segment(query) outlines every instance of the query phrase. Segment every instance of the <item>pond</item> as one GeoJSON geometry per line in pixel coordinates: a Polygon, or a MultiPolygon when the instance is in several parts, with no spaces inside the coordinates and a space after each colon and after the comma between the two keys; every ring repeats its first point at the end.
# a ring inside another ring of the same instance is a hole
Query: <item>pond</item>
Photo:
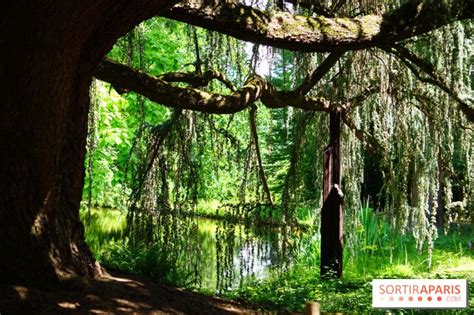
{"type": "Polygon", "coordinates": [[[271,269],[281,268],[287,261],[282,255],[283,242],[288,242],[282,234],[282,229],[277,227],[268,227],[257,229],[238,224],[231,225],[227,222],[221,220],[198,218],[198,229],[200,244],[201,277],[202,281],[201,285],[203,289],[219,291],[225,289],[233,289],[241,285],[250,278],[261,279],[267,277],[271,269]]]}
{"type": "Polygon", "coordinates": [[[119,210],[95,208],[90,214],[81,211],[81,216],[86,226],[86,241],[99,259],[107,266],[145,275],[165,283],[197,288],[214,293],[236,289],[252,279],[263,279],[269,276],[270,272],[282,270],[290,265],[297,252],[303,235],[308,235],[302,229],[288,226],[276,226],[268,224],[255,224],[255,222],[225,219],[212,219],[195,216],[189,217],[169,218],[166,224],[162,223],[157,229],[154,245],[141,246],[137,251],[129,250],[122,240],[126,225],[125,214],[119,210]]]}
{"type": "Polygon", "coordinates": [[[303,233],[300,228],[285,226],[260,225],[256,227],[251,224],[243,224],[230,220],[195,217],[190,220],[194,226],[186,236],[181,238],[185,243],[174,247],[178,254],[171,253],[181,274],[190,273],[194,275],[189,276],[191,286],[198,287],[202,290],[217,293],[227,290],[237,289],[249,281],[255,279],[264,279],[272,272],[283,270],[290,265],[298,251],[298,246],[303,233]]]}

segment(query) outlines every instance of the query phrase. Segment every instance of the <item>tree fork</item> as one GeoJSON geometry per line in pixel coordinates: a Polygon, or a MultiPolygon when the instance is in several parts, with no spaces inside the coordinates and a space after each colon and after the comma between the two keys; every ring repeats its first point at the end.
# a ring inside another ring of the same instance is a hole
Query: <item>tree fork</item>
{"type": "Polygon", "coordinates": [[[321,258],[320,271],[321,277],[334,277],[341,278],[343,267],[343,196],[341,188],[341,166],[340,147],[341,125],[341,112],[330,112],[330,119],[329,127],[330,135],[330,142],[324,151],[323,197],[324,202],[321,212],[321,258]]]}

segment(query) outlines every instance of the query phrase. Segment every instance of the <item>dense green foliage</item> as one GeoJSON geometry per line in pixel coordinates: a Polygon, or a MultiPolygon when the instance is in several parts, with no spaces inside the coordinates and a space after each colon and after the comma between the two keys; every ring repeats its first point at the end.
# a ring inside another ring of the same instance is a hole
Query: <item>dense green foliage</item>
{"type": "MultiPolygon", "coordinates": [[[[335,102],[351,100],[370,88],[374,90],[347,115],[343,131],[343,188],[345,195],[345,229],[344,280],[322,281],[319,277],[319,216],[322,203],[322,153],[328,142],[328,115],[324,112],[308,112],[292,108],[270,109],[258,105],[256,117],[258,144],[249,127],[249,111],[226,116],[175,110],[154,103],[139,95],[117,91],[107,83],[95,81],[91,89],[92,104],[89,119],[88,155],[86,161],[86,180],[81,216],[86,226],[86,240],[96,256],[104,265],[148,276],[159,282],[220,294],[273,310],[301,311],[307,300],[320,300],[324,311],[371,312],[370,279],[378,277],[469,277],[471,290],[474,282],[474,254],[472,247],[473,192],[472,187],[474,138],[470,127],[449,96],[438,88],[419,81],[415,73],[400,60],[382,49],[347,52],[310,94],[325,97],[335,102]],[[255,144],[259,145],[270,196],[266,194],[255,144]],[[270,263],[262,266],[263,276],[258,276],[254,269],[257,260],[264,256],[270,263]],[[203,217],[217,219],[217,223],[202,222],[203,217]]],[[[116,44],[109,57],[153,75],[176,71],[198,73],[209,69],[221,71],[235,86],[241,86],[248,74],[255,72],[262,74],[279,89],[293,90],[306,75],[324,60],[324,54],[304,54],[250,45],[222,35],[159,18],[143,23],[116,44]]],[[[462,96],[472,93],[473,28],[471,22],[458,22],[404,45],[432,64],[437,72],[462,96]]],[[[219,93],[230,92],[222,83],[213,81],[203,89],[219,93]]],[[[376,3],[377,12],[383,9],[383,1],[376,3]]]]}

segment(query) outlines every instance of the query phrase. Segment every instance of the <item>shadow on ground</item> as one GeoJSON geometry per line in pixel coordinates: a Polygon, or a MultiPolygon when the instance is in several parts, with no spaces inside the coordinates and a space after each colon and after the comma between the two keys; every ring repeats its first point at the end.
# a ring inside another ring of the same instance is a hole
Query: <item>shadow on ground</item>
{"type": "Polygon", "coordinates": [[[99,280],[93,280],[88,286],[80,285],[75,289],[73,285],[67,289],[39,289],[20,285],[0,286],[0,315],[15,314],[118,314],[125,313],[156,314],[263,314],[240,304],[171,287],[155,284],[146,279],[128,274],[113,271],[108,275],[99,280]]]}

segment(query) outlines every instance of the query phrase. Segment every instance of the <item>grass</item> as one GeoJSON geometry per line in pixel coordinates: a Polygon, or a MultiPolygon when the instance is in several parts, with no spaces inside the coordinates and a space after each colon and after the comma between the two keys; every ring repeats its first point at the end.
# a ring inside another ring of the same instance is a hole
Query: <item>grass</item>
{"type": "Polygon", "coordinates": [[[102,264],[110,268],[129,272],[135,274],[141,275],[151,279],[158,283],[163,284],[187,288],[192,287],[194,282],[194,274],[187,269],[185,265],[179,263],[179,261],[165,254],[162,250],[161,246],[155,245],[130,247],[123,243],[115,243],[109,247],[107,252],[102,253],[99,258],[102,264]]]}
{"type": "MultiPolygon", "coordinates": [[[[351,314],[385,314],[387,311],[376,310],[371,307],[371,277],[363,277],[345,278],[341,280],[321,280],[318,275],[317,267],[310,268],[306,266],[299,265],[292,267],[289,271],[282,273],[276,273],[271,277],[264,280],[251,283],[239,290],[225,293],[225,297],[253,304],[263,309],[288,312],[303,311],[306,301],[319,301],[322,312],[341,312],[351,314]]],[[[467,278],[470,292],[474,291],[474,278],[471,273],[465,274],[453,274],[445,273],[441,275],[428,273],[417,274],[415,278],[467,278]]],[[[405,314],[431,314],[435,313],[442,314],[472,314],[474,300],[471,295],[469,301],[470,308],[466,310],[423,311],[419,310],[404,310],[399,312],[405,314]]],[[[406,278],[406,274],[398,274],[397,270],[393,270],[388,274],[380,273],[378,278],[406,278]]]]}
{"type": "MultiPolygon", "coordinates": [[[[340,280],[322,280],[319,276],[319,243],[316,238],[303,240],[301,251],[293,265],[285,272],[274,271],[271,276],[263,280],[251,282],[239,290],[226,292],[225,297],[253,304],[268,310],[295,312],[293,311],[303,311],[305,303],[312,300],[320,302],[323,312],[342,312],[352,314],[383,314],[387,312],[371,309],[371,280],[375,278],[455,278],[468,279],[469,291],[474,293],[474,250],[469,248],[468,244],[473,238],[472,226],[463,226],[455,228],[446,235],[442,235],[436,240],[432,258],[433,264],[430,270],[427,266],[428,257],[426,250],[418,251],[413,237],[393,233],[375,216],[370,218],[366,210],[361,210],[360,225],[353,242],[358,248],[345,248],[344,278],[340,280]]],[[[400,310],[399,313],[408,314],[474,314],[474,297],[471,293],[469,300],[470,309],[464,310],[442,310],[438,311],[400,310]]]]}
{"type": "Polygon", "coordinates": [[[90,210],[86,209],[82,210],[80,214],[81,219],[85,226],[86,241],[95,257],[100,263],[107,267],[145,276],[156,281],[158,283],[172,285],[180,287],[192,287],[194,282],[195,274],[191,272],[183,259],[177,259],[165,254],[160,246],[156,245],[138,245],[132,248],[128,244],[128,239],[124,237],[126,225],[126,214],[121,210],[106,208],[94,208],[90,210]]]}

